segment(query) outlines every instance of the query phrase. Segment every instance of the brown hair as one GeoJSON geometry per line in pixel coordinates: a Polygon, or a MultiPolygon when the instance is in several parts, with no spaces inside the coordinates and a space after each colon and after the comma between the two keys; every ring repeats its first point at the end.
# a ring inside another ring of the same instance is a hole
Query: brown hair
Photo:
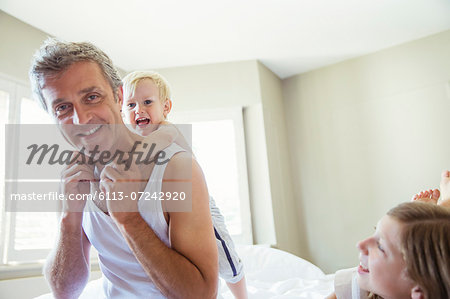
{"type": "Polygon", "coordinates": [[[403,225],[401,240],[401,248],[404,259],[406,263],[406,270],[409,278],[419,285],[426,299],[443,298],[450,298],[450,209],[445,207],[435,205],[430,203],[414,202],[400,204],[391,210],[386,214],[400,221],[403,225]]]}
{"type": "Polygon", "coordinates": [[[47,111],[47,106],[42,93],[42,89],[46,78],[52,76],[57,76],[64,72],[74,63],[82,61],[89,61],[97,63],[101,70],[105,78],[109,83],[115,96],[118,89],[122,84],[120,77],[110,58],[101,50],[92,44],[87,42],[65,42],[52,38],[48,38],[40,48],[34,55],[29,73],[29,77],[32,85],[33,91],[42,107],[47,111]]]}

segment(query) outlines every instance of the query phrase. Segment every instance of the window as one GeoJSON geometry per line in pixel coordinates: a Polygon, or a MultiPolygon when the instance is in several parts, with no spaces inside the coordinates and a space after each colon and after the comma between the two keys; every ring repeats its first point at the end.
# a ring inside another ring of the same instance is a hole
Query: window
{"type": "Polygon", "coordinates": [[[5,126],[4,126],[7,121],[8,116],[8,112],[9,94],[1,89],[6,89],[6,86],[0,86],[0,139],[0,158],[2,159],[0,163],[0,239],[2,245],[0,249],[0,255],[3,261],[3,249],[5,230],[5,220],[4,203],[3,199],[4,193],[5,167],[5,160],[4,155],[5,147],[4,149],[5,141],[5,126]]]}
{"type": "Polygon", "coordinates": [[[2,183],[0,186],[0,203],[1,207],[0,220],[1,253],[2,259],[1,264],[8,265],[26,262],[34,262],[44,259],[54,244],[57,226],[57,217],[56,213],[50,212],[19,212],[15,213],[9,212],[5,212],[4,206],[5,157],[5,123],[36,124],[44,124],[52,123],[51,119],[44,110],[39,107],[38,103],[30,99],[31,95],[30,87],[25,84],[19,83],[2,76],[0,79],[0,98],[1,132],[0,140],[1,144],[0,155],[1,160],[0,167],[0,179],[2,183]]]}
{"type": "Polygon", "coordinates": [[[227,227],[235,242],[241,244],[252,244],[252,239],[246,162],[244,134],[242,115],[242,107],[232,109],[225,109],[189,112],[171,112],[168,120],[180,124],[192,124],[192,149],[205,175],[209,192],[224,216],[227,227]]]}

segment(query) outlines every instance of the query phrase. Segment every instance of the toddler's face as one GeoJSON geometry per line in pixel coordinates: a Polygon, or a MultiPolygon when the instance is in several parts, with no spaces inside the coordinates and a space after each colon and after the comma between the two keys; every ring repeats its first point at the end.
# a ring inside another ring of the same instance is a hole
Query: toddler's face
{"type": "Polygon", "coordinates": [[[364,240],[359,242],[357,246],[360,251],[360,264],[358,268],[358,283],[361,288],[379,295],[385,298],[410,298],[412,288],[414,287],[414,283],[406,276],[406,264],[401,253],[400,236],[401,238],[402,223],[391,217],[386,215],[379,221],[374,235],[364,240]]]}
{"type": "Polygon", "coordinates": [[[139,135],[146,136],[156,129],[157,125],[163,121],[167,115],[168,111],[166,105],[167,100],[163,103],[159,97],[159,89],[151,79],[144,79],[137,84],[134,95],[128,98],[129,95],[124,95],[124,98],[122,110],[124,122],[131,125],[132,129],[139,135]]]}

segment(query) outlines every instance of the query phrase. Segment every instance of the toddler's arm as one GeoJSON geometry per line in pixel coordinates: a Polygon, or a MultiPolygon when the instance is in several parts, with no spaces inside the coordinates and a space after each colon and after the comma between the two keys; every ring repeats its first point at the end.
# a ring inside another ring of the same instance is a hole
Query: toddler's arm
{"type": "Polygon", "coordinates": [[[175,143],[181,147],[188,152],[192,154],[192,150],[190,146],[186,140],[185,139],[183,135],[178,129],[175,125],[170,122],[166,121],[162,121],[160,124],[159,128],[154,132],[153,133],[157,132],[161,130],[163,133],[166,132],[171,135],[175,136],[175,132],[176,132],[176,136],[173,141],[175,143]]]}
{"type": "Polygon", "coordinates": [[[177,144],[188,152],[192,154],[191,148],[187,142],[182,134],[175,125],[167,121],[162,121],[158,126],[158,128],[145,137],[144,142],[148,144],[144,150],[143,145],[141,145],[136,149],[143,151],[149,151],[152,145],[154,144],[153,152],[150,158],[153,159],[156,154],[164,149],[173,143],[177,144]]]}

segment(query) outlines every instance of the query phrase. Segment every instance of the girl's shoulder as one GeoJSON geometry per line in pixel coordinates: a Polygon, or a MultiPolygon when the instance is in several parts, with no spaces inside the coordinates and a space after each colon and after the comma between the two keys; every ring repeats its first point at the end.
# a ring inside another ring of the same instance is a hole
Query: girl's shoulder
{"type": "Polygon", "coordinates": [[[338,270],[335,275],[334,285],[335,289],[336,299],[368,299],[368,292],[359,288],[357,281],[357,267],[353,268],[338,270]]]}

